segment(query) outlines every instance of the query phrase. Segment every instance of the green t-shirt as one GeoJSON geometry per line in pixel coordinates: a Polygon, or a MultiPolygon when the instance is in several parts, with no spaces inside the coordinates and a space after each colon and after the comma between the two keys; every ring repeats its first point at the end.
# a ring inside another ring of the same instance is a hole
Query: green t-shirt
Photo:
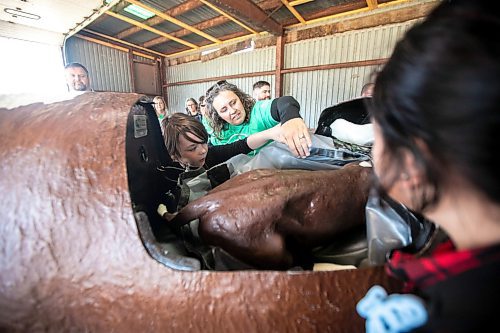
{"type": "Polygon", "coordinates": [[[202,117],[201,120],[201,122],[206,130],[209,136],[209,143],[210,141],[212,136],[213,138],[213,130],[208,121],[206,117],[202,117]]]}
{"type": "Polygon", "coordinates": [[[273,127],[280,123],[271,117],[271,108],[272,100],[264,100],[262,101],[257,101],[251,111],[249,120],[239,125],[235,125],[227,124],[221,132],[218,138],[213,133],[210,137],[210,142],[214,145],[221,145],[231,143],[245,138],[254,133],[257,133],[273,127]]]}

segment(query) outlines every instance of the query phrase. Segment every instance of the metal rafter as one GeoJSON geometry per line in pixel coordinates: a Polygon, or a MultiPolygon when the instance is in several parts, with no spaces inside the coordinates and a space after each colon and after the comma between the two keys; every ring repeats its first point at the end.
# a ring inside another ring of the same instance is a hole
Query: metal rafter
{"type": "Polygon", "coordinates": [[[154,33],[170,39],[187,46],[192,48],[193,49],[197,49],[200,48],[196,45],[186,41],[173,36],[169,34],[149,26],[140,22],[134,20],[122,15],[115,13],[111,11],[107,11],[106,14],[133,25],[137,26],[154,33]]]}
{"type": "Polygon", "coordinates": [[[222,41],[206,33],[187,24],[171,16],[149,6],[145,5],[138,1],[134,0],[125,0],[128,2],[144,9],[153,13],[157,16],[163,19],[173,23],[198,35],[203,37],[216,43],[220,43],[222,41]]]}

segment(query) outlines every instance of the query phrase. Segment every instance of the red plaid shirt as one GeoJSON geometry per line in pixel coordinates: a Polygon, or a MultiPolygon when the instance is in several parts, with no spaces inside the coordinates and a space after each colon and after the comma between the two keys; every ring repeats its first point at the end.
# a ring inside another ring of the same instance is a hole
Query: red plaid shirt
{"type": "Polygon", "coordinates": [[[481,249],[457,251],[450,240],[438,245],[430,257],[417,258],[411,254],[405,253],[399,250],[393,252],[389,260],[386,265],[386,270],[389,275],[394,276],[406,282],[405,291],[408,292],[416,288],[422,289],[433,285],[448,278],[489,263],[498,262],[500,265],[500,244],[481,249]]]}

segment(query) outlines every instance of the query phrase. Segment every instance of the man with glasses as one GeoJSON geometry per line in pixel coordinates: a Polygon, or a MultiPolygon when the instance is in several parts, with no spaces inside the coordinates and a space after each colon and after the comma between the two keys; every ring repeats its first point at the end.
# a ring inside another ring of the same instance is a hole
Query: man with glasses
{"type": "Polygon", "coordinates": [[[186,109],[186,113],[197,119],[197,120],[201,122],[202,120],[202,116],[199,111],[198,108],[198,103],[194,98],[190,97],[191,98],[187,98],[185,103],[186,109]]]}

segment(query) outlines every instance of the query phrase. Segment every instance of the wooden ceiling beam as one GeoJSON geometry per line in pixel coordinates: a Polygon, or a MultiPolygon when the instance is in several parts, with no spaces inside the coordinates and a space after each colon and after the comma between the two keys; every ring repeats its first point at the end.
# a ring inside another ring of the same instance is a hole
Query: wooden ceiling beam
{"type": "MultiPolygon", "coordinates": [[[[182,14],[189,11],[198,8],[204,5],[198,0],[187,0],[186,2],[163,12],[165,14],[174,17],[182,14]]],[[[116,38],[122,39],[127,37],[142,30],[142,29],[136,26],[132,27],[124,30],[114,36],[116,38]]],[[[151,18],[142,22],[144,24],[149,26],[153,26],[165,21],[161,17],[155,16],[151,18]]]]}
{"type": "Polygon", "coordinates": [[[305,19],[303,18],[293,6],[291,6],[287,0],[281,0],[282,2],[287,8],[295,17],[298,21],[304,24],[306,23],[305,19]]]}
{"type": "Polygon", "coordinates": [[[115,13],[111,11],[107,11],[106,14],[113,17],[128,23],[149,31],[177,42],[181,44],[185,45],[194,49],[198,49],[198,46],[173,36],[169,34],[159,30],[151,27],[122,15],[115,13]]]}
{"type": "MultiPolygon", "coordinates": [[[[192,27],[199,30],[203,30],[219,26],[230,21],[228,17],[221,15],[194,25],[192,27]]],[[[264,10],[274,11],[283,5],[280,0],[262,0],[257,4],[264,10]]],[[[142,46],[148,48],[169,41],[170,39],[163,37],[156,37],[142,44],[142,46]]],[[[192,33],[192,31],[185,29],[181,29],[170,33],[170,35],[180,38],[184,36],[188,35],[192,33]]],[[[210,43],[200,42],[199,45],[206,45],[210,43]]],[[[227,39],[224,35],[222,39],[227,39]]],[[[247,32],[242,33],[247,35],[247,32]]]]}
{"type": "MultiPolygon", "coordinates": [[[[365,0],[361,0],[350,4],[337,6],[333,9],[323,10],[303,16],[307,19],[307,25],[314,25],[318,22],[324,19],[328,21],[338,17],[349,16],[358,13],[366,13],[371,15],[359,17],[353,17],[301,30],[288,30],[289,26],[285,26],[285,34],[284,38],[286,43],[290,43],[307,39],[333,35],[343,32],[369,28],[387,24],[392,24],[404,22],[425,17],[428,15],[437,4],[437,2],[430,2],[422,5],[418,4],[405,8],[397,8],[396,6],[408,0],[394,0],[390,2],[379,3],[378,8],[396,7],[394,11],[380,12],[375,11],[373,14],[366,4],[365,0]],[[330,17],[323,17],[326,13],[330,17]]],[[[168,62],[174,65],[202,59],[200,53],[193,54],[193,51],[186,48],[182,48],[168,54],[168,62]]],[[[240,31],[241,37],[231,35],[232,38],[240,40],[250,39],[254,35],[243,35],[240,31]]],[[[275,37],[268,36],[270,38],[260,39],[256,40],[256,45],[262,40],[272,41],[275,37]]],[[[206,44],[200,45],[200,49],[205,49],[214,46],[208,45],[208,40],[206,44]]],[[[296,69],[283,69],[282,73],[294,72],[296,69]]],[[[224,42],[228,42],[228,35],[221,38],[224,42]]],[[[290,21],[297,22],[293,17],[290,21]]]]}
{"type": "MultiPolygon", "coordinates": [[[[358,0],[356,2],[333,6],[326,9],[304,15],[304,19],[307,21],[313,20],[319,18],[331,16],[336,14],[347,13],[360,9],[367,7],[365,0],[358,0]]],[[[297,21],[293,18],[283,22],[284,28],[290,28],[290,25],[298,26],[302,24],[293,24],[297,21]]]]}
{"type": "MultiPolygon", "coordinates": [[[[209,28],[220,25],[231,20],[223,16],[219,16],[215,18],[207,21],[199,22],[201,23],[192,26],[195,28],[201,30],[209,28]]],[[[163,37],[158,37],[143,43],[143,47],[151,47],[155,45],[163,43],[168,41],[170,39],[163,37]]],[[[171,35],[179,38],[188,35],[192,33],[189,29],[181,29],[180,30],[170,33],[171,35]]]]}
{"type": "Polygon", "coordinates": [[[291,6],[296,6],[306,3],[313,1],[315,0],[296,0],[294,1],[290,1],[289,4],[291,6]]]}
{"type": "MultiPolygon", "coordinates": [[[[201,30],[203,30],[215,27],[221,25],[230,21],[228,17],[221,15],[209,20],[201,22],[192,26],[195,28],[201,30]]],[[[281,0],[264,0],[257,4],[264,10],[274,11],[282,6],[281,0]]],[[[146,42],[141,45],[147,48],[169,41],[169,39],[164,37],[157,37],[146,42]]],[[[191,33],[191,31],[185,29],[181,29],[174,32],[169,33],[173,36],[180,38],[187,35],[191,33]]],[[[232,35],[222,36],[222,39],[228,39],[228,36],[232,36],[232,35]]],[[[247,32],[243,32],[236,37],[243,35],[248,33],[247,32]]],[[[198,45],[206,45],[210,43],[201,43],[198,45]]]]}
{"type": "Polygon", "coordinates": [[[378,0],[366,0],[367,6],[368,6],[370,10],[376,9],[378,6],[378,0]]]}
{"type": "MultiPolygon", "coordinates": [[[[357,2],[343,5],[333,6],[324,10],[308,14],[304,19],[310,20],[315,18],[347,12],[362,8],[366,8],[366,4],[365,0],[358,0],[357,2]]],[[[278,0],[268,0],[260,2],[259,5],[264,10],[269,10],[273,11],[284,5],[278,0]]],[[[160,43],[167,42],[169,39],[159,37],[142,44],[143,47],[147,47],[149,48],[160,43]]],[[[238,32],[220,37],[221,40],[225,41],[229,39],[235,38],[247,35],[249,38],[252,37],[245,32],[238,32]]],[[[186,48],[175,51],[167,56],[172,56],[179,55],[182,53],[190,51],[190,49],[186,48]]],[[[220,24],[227,22],[227,18],[221,21],[222,17],[213,18],[220,24]]],[[[210,45],[209,41],[204,41],[199,44],[200,47],[206,47],[210,45]]],[[[292,18],[283,24],[289,25],[296,22],[296,18],[292,18]]],[[[198,26],[209,21],[205,21],[195,26],[199,29],[203,29],[210,28],[207,26],[204,27],[198,26]]],[[[180,33],[181,30],[178,31],[171,34],[179,37],[176,33],[180,33]]],[[[211,26],[215,26],[218,24],[214,24],[211,26]]],[[[186,34],[190,32],[183,32],[186,34]]]]}
{"type": "Polygon", "coordinates": [[[274,35],[279,36],[283,35],[283,26],[270,17],[270,16],[256,4],[250,0],[203,0],[204,3],[207,2],[220,9],[258,31],[262,31],[262,29],[274,35]]]}
{"type": "Polygon", "coordinates": [[[192,32],[193,33],[203,37],[215,43],[220,43],[220,40],[212,36],[181,21],[154,8],[150,6],[144,4],[139,1],[135,0],[125,0],[128,2],[144,9],[151,12],[157,16],[163,19],[179,26],[192,32]]]}
{"type": "Polygon", "coordinates": [[[230,20],[237,24],[248,31],[253,33],[254,34],[258,34],[259,32],[253,29],[237,19],[230,15],[225,12],[221,9],[205,0],[200,0],[200,1],[213,10],[226,17],[230,20]]]}

